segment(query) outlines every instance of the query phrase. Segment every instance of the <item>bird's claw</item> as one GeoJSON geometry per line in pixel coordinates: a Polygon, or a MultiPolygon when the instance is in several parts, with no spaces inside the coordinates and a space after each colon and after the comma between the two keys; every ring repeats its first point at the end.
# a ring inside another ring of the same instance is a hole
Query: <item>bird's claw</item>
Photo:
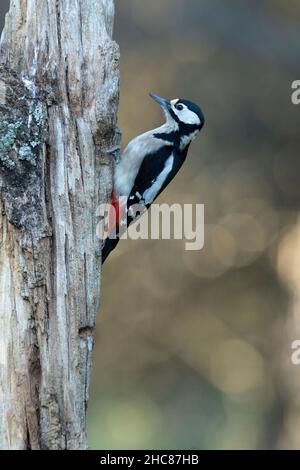
{"type": "Polygon", "coordinates": [[[109,148],[105,149],[105,153],[111,155],[116,161],[117,163],[120,159],[120,155],[121,147],[117,145],[116,145],[109,148]]]}
{"type": "Polygon", "coordinates": [[[116,145],[120,147],[121,147],[122,139],[122,129],[120,128],[118,128],[116,134],[116,145]]]}
{"type": "Polygon", "coordinates": [[[105,148],[105,153],[112,155],[115,160],[117,164],[120,161],[121,155],[120,156],[121,151],[122,131],[119,127],[116,133],[116,145],[113,146],[106,149],[105,148]]]}

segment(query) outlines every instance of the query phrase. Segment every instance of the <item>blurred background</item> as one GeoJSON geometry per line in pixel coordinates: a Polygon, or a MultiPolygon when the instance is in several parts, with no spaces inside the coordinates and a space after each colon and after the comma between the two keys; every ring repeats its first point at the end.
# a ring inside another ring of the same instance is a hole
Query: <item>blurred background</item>
{"type": "MultiPolygon", "coordinates": [[[[299,186],[300,108],[291,103],[291,83],[300,77],[299,57],[300,47],[299,25],[300,5],[298,0],[161,0],[142,2],[138,0],[116,0],[115,38],[121,49],[121,95],[119,123],[123,130],[123,146],[136,135],[159,125],[162,120],[160,108],[147,96],[149,91],[171,98],[183,97],[197,102],[204,110],[206,125],[200,137],[194,142],[183,170],[160,198],[159,202],[205,203],[205,248],[198,252],[186,252],[183,241],[122,241],[104,268],[101,311],[99,315],[88,416],[89,442],[92,449],[182,449],[300,449],[300,366],[291,364],[292,341],[300,338],[300,191],[299,186]]],[[[2,1],[0,9],[6,10],[8,2],[2,1]]]]}

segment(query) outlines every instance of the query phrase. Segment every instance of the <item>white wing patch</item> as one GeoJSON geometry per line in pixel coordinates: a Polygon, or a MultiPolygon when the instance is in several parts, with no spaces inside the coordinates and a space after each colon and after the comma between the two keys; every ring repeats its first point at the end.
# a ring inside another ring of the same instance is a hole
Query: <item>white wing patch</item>
{"type": "Polygon", "coordinates": [[[154,182],[151,187],[146,190],[143,194],[143,199],[145,204],[151,204],[159,192],[172,169],[173,168],[174,158],[173,153],[166,161],[163,171],[161,172],[154,182]]]}

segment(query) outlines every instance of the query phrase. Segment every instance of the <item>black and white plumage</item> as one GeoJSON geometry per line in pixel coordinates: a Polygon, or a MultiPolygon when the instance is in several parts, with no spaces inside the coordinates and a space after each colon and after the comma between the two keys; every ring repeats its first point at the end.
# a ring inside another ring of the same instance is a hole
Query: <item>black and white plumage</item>
{"type": "MultiPolygon", "coordinates": [[[[153,94],[149,95],[161,105],[167,121],[160,127],[145,133],[133,139],[125,149],[120,160],[115,169],[114,191],[113,198],[115,202],[120,197],[126,201],[127,225],[129,225],[133,220],[130,214],[130,207],[137,204],[143,204],[147,209],[171,181],[180,169],[186,158],[190,144],[196,137],[204,125],[204,116],[200,108],[193,102],[183,99],[175,99],[171,101],[153,94]]],[[[120,239],[116,238],[107,238],[104,244],[102,255],[103,263],[120,239]]],[[[119,226],[116,234],[121,236],[119,226]]],[[[117,208],[120,213],[123,208],[117,208]]]]}

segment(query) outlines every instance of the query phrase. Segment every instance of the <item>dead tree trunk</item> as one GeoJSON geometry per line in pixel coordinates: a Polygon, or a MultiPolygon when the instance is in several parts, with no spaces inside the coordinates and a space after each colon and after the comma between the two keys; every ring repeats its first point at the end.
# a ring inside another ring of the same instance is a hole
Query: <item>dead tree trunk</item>
{"type": "Polygon", "coordinates": [[[96,317],[99,307],[101,267],[101,243],[96,234],[98,203],[106,202],[111,188],[112,164],[103,150],[114,143],[118,94],[118,48],[112,40],[114,9],[113,0],[11,0],[0,48],[0,415],[0,449],[83,449],[87,448],[86,431],[86,411],[96,317]]]}

